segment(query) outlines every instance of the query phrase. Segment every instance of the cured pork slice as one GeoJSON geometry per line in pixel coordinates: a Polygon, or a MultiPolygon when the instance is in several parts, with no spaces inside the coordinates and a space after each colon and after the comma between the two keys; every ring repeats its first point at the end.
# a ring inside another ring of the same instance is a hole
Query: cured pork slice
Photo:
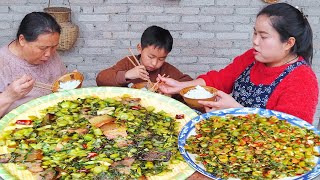
{"type": "Polygon", "coordinates": [[[109,115],[105,114],[106,115],[96,116],[95,116],[89,119],[89,121],[92,125],[96,127],[100,127],[104,125],[105,124],[110,123],[116,120],[115,118],[109,115]]]}
{"type": "Polygon", "coordinates": [[[124,126],[119,125],[114,122],[110,123],[109,123],[102,126],[100,128],[105,136],[109,139],[114,139],[118,137],[125,137],[123,138],[127,137],[126,127],[124,126]]]}

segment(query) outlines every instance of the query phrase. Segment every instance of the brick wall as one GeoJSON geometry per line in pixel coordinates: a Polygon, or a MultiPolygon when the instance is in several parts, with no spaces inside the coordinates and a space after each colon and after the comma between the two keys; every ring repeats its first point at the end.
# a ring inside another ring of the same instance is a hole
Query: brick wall
{"type": "MultiPolygon", "coordinates": [[[[120,59],[128,54],[128,47],[135,48],[144,29],[151,25],[158,25],[170,30],[174,38],[174,45],[173,50],[167,60],[171,63],[178,66],[182,71],[194,77],[209,70],[222,68],[231,62],[233,58],[251,47],[252,28],[255,20],[255,16],[260,9],[266,5],[262,0],[70,0],[72,12],[72,21],[80,27],[80,34],[74,48],[68,51],[60,53],[69,70],[77,69],[85,74],[84,86],[95,86],[95,75],[102,69],[110,66],[120,59]]],[[[18,24],[26,13],[33,11],[42,11],[48,4],[48,0],[0,0],[0,46],[4,45],[14,38],[18,24]]],[[[314,32],[314,45],[315,51],[313,69],[320,78],[320,17],[319,4],[318,0],[279,0],[303,8],[308,17],[314,32]]],[[[68,0],[51,0],[51,6],[68,6],[68,0]]],[[[319,109],[316,118],[319,119],[319,109]]]]}

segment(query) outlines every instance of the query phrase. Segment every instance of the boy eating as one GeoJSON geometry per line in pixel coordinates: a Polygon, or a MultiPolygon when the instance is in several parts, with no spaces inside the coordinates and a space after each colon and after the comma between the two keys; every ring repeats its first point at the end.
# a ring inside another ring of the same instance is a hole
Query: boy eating
{"type": "Polygon", "coordinates": [[[136,57],[140,63],[134,65],[130,60],[134,60],[133,56],[123,58],[119,61],[113,66],[109,68],[105,69],[98,73],[96,80],[98,86],[127,86],[131,83],[135,84],[149,80],[152,82],[156,81],[158,74],[163,75],[165,74],[176,80],[181,81],[188,81],[193,79],[188,75],[184,74],[172,65],[164,61],[172,49],[173,39],[169,31],[160,27],[156,26],[149,26],[143,33],[141,38],[141,42],[137,45],[137,49],[139,53],[136,57]]]}

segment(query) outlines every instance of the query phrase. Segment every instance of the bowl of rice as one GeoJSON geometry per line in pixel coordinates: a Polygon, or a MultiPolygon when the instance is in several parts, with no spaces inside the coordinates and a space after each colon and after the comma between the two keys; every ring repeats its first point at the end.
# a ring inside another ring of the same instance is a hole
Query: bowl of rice
{"type": "Polygon", "coordinates": [[[216,95],[217,89],[214,88],[209,86],[202,86],[196,85],[198,86],[193,86],[187,87],[183,89],[180,91],[180,95],[182,96],[186,104],[190,107],[198,110],[202,110],[204,106],[198,103],[199,100],[204,101],[215,101],[216,99],[216,95]]]}
{"type": "Polygon", "coordinates": [[[66,74],[62,76],[57,80],[53,83],[52,90],[54,92],[69,90],[79,88],[82,86],[82,83],[84,79],[83,75],[79,72],[73,72],[66,74]]]}

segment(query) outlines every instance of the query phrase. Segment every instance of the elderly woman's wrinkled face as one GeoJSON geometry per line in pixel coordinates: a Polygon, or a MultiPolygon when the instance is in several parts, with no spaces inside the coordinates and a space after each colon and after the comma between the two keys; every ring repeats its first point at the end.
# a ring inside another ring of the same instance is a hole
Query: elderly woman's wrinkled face
{"type": "Polygon", "coordinates": [[[56,32],[52,33],[44,34],[40,34],[36,40],[32,42],[30,42],[26,41],[23,37],[19,39],[19,41],[23,49],[22,50],[23,57],[28,63],[36,65],[42,64],[49,60],[51,56],[55,54],[59,41],[60,34],[56,32]]]}

